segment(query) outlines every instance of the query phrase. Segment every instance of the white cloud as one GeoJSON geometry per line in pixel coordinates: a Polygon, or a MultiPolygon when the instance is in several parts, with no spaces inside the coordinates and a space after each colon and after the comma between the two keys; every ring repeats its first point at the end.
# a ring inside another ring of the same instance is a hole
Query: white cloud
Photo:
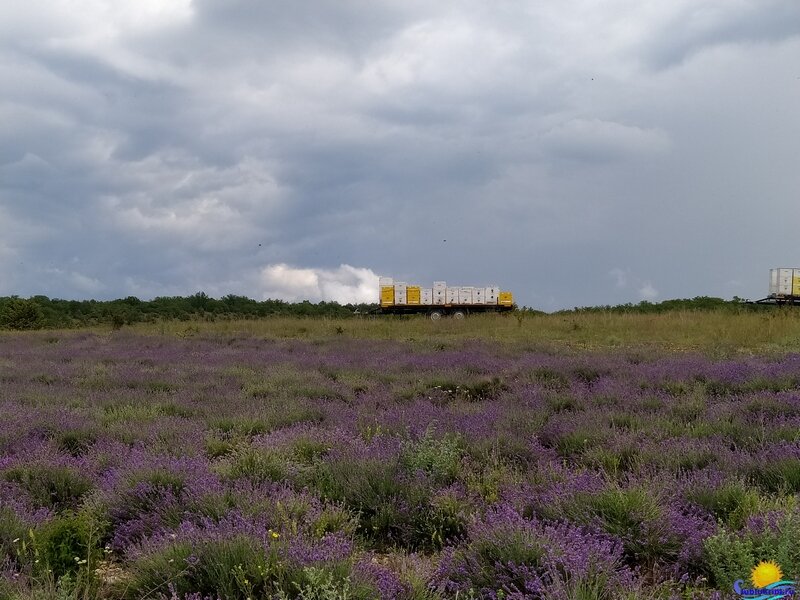
{"type": "Polygon", "coordinates": [[[658,297],[659,293],[657,289],[649,282],[645,282],[639,289],[638,292],[640,299],[650,301],[654,300],[658,297]]]}
{"type": "Polygon", "coordinates": [[[261,294],[263,298],[281,299],[289,301],[335,301],[341,303],[367,303],[376,301],[378,290],[378,276],[369,268],[359,268],[344,264],[335,269],[307,268],[297,268],[284,264],[273,264],[263,268],[260,274],[261,294]]]}
{"type": "Polygon", "coordinates": [[[482,86],[487,84],[487,79],[496,78],[499,70],[512,61],[522,45],[510,31],[497,31],[489,23],[451,17],[418,22],[403,30],[383,48],[381,52],[368,63],[360,75],[360,79],[368,90],[375,93],[390,93],[412,86],[430,86],[462,93],[480,92],[482,86]]]}

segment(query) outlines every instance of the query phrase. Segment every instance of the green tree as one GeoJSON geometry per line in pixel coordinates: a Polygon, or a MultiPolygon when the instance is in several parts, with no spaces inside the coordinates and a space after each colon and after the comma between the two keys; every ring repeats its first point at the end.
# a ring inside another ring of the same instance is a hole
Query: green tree
{"type": "Polygon", "coordinates": [[[11,297],[5,302],[0,310],[0,327],[16,330],[28,330],[41,328],[44,324],[44,315],[41,307],[34,299],[23,299],[16,297],[11,297]]]}

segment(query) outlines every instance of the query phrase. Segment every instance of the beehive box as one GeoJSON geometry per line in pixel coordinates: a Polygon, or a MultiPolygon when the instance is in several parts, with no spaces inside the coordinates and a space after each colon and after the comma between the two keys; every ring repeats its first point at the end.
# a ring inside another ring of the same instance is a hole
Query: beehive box
{"type": "Polygon", "coordinates": [[[421,305],[433,305],[433,292],[432,288],[421,288],[421,305]]]}
{"type": "Polygon", "coordinates": [[[394,286],[382,286],[380,289],[380,302],[381,306],[390,306],[394,304],[395,295],[394,290],[394,286]]]}
{"type": "Polygon", "coordinates": [[[485,304],[496,305],[498,302],[498,294],[499,290],[497,286],[490,286],[485,289],[485,304]]]}
{"type": "Polygon", "coordinates": [[[459,295],[460,287],[447,287],[446,290],[446,304],[459,304],[459,295]]]}
{"type": "Polygon", "coordinates": [[[398,282],[394,284],[394,300],[395,304],[400,305],[407,305],[407,287],[405,282],[398,282]]]}
{"type": "Polygon", "coordinates": [[[469,286],[463,286],[459,288],[458,301],[459,304],[473,304],[473,287],[469,286]]]}
{"type": "Polygon", "coordinates": [[[407,305],[419,305],[421,300],[421,288],[418,286],[407,286],[407,305]]]}
{"type": "Polygon", "coordinates": [[[498,304],[504,306],[513,306],[513,297],[511,292],[505,291],[501,291],[498,295],[498,304]]]}
{"type": "Polygon", "coordinates": [[[794,269],[788,268],[771,269],[770,295],[788,296],[792,295],[793,287],[793,281],[794,269]]]}
{"type": "Polygon", "coordinates": [[[472,299],[473,297],[473,303],[481,305],[485,303],[485,288],[477,287],[473,289],[472,299]]]}

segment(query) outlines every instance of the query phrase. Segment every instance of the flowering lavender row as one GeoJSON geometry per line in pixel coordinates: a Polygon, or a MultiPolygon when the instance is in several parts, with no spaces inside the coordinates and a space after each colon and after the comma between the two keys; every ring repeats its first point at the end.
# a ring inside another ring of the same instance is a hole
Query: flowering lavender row
{"type": "Polygon", "coordinates": [[[634,349],[599,354],[469,341],[455,346],[341,339],[318,342],[233,337],[153,338],[118,332],[110,336],[83,333],[3,336],[0,347],[0,598],[25,598],[46,590],[100,598],[378,598],[389,599],[508,598],[602,599],[730,597],[735,580],[746,580],[757,561],[776,560],[787,579],[800,579],[800,506],[800,355],[713,360],[697,355],[655,353],[634,349]]]}

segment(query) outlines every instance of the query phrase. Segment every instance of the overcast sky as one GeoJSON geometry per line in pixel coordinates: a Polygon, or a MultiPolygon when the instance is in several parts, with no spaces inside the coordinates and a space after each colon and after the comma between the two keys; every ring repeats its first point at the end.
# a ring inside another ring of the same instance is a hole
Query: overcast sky
{"type": "Polygon", "coordinates": [[[28,0],[0,2],[0,295],[102,298],[190,294],[202,290],[216,298],[231,293],[257,298],[375,300],[377,274],[429,286],[434,279],[462,285],[499,285],[514,292],[518,303],[544,309],[705,295],[758,298],[767,294],[769,267],[800,265],[800,2],[793,0],[564,0],[513,1],[323,0],[296,2],[258,0],[28,0]]]}

